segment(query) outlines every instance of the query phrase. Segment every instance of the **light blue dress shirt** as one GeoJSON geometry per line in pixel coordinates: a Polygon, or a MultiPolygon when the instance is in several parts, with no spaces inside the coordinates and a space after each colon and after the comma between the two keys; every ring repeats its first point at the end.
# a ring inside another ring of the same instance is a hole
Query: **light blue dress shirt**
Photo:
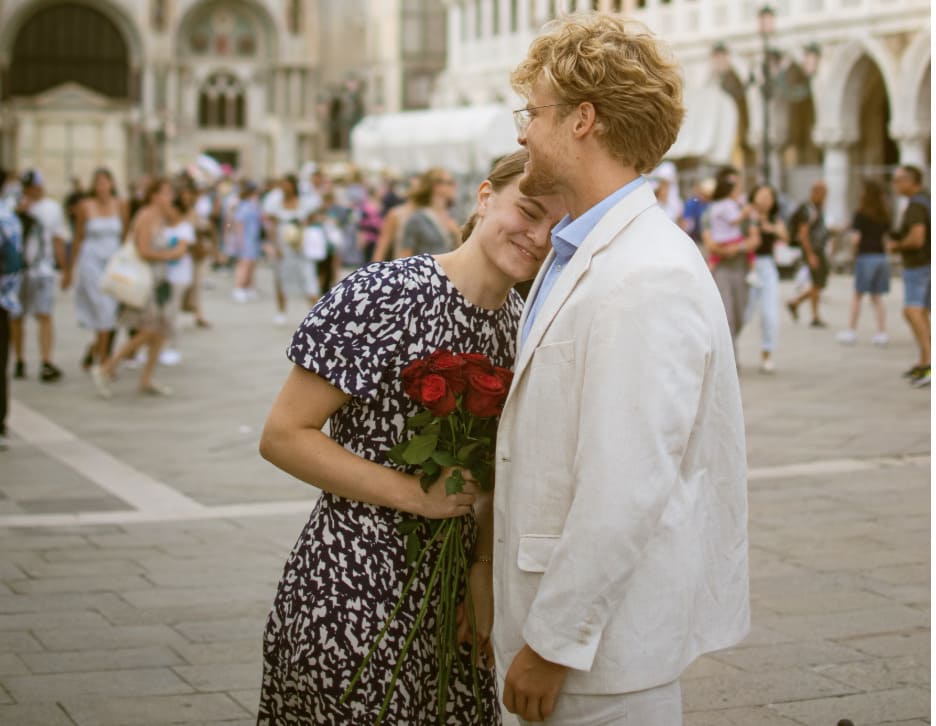
{"type": "Polygon", "coordinates": [[[551,231],[551,241],[555,252],[555,256],[536,294],[522,332],[521,347],[525,344],[533,323],[542,306],[563,270],[589,234],[607,212],[626,196],[646,182],[644,176],[639,176],[589,209],[575,221],[567,214],[551,231]]]}

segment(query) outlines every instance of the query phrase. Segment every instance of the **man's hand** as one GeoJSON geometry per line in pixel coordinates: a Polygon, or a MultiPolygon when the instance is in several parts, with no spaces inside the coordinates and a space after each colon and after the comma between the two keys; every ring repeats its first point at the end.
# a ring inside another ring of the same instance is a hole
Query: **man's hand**
{"type": "Polygon", "coordinates": [[[514,659],[508,670],[505,681],[503,702],[507,710],[530,722],[541,722],[553,713],[557,697],[564,683],[567,673],[567,667],[545,660],[526,644],[514,659]]]}

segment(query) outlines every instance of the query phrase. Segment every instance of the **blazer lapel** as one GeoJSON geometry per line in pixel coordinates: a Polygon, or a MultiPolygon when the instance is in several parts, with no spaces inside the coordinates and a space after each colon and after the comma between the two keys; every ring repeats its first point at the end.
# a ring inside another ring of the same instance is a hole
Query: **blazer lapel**
{"type": "Polygon", "coordinates": [[[592,258],[607,246],[640,214],[658,202],[649,184],[643,184],[629,194],[605,214],[584,240],[556,281],[542,305],[533,323],[526,341],[521,346],[522,330],[536,294],[542,284],[546,271],[554,256],[554,252],[550,253],[539,273],[524,310],[517,339],[517,357],[511,389],[507,401],[509,401],[535,350],[550,324],[591,264],[592,258]]]}

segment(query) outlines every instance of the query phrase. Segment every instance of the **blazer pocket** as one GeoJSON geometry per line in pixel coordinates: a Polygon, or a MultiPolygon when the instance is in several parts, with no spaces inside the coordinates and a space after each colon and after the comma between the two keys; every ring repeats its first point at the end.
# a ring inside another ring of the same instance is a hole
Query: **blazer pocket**
{"type": "Polygon", "coordinates": [[[519,543],[517,563],[518,567],[521,571],[535,573],[542,573],[546,571],[554,550],[559,540],[559,535],[544,535],[532,534],[530,535],[522,535],[519,543]]]}
{"type": "Polygon", "coordinates": [[[547,365],[566,364],[571,363],[574,359],[574,343],[572,340],[547,343],[539,346],[534,350],[533,362],[538,364],[547,365]]]}

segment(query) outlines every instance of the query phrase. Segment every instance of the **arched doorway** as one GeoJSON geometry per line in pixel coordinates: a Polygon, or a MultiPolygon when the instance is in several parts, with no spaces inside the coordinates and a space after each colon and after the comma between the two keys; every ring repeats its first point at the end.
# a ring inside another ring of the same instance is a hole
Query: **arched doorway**
{"type": "Polygon", "coordinates": [[[9,73],[9,94],[13,96],[33,96],[65,83],[76,83],[110,98],[124,99],[129,97],[131,84],[127,44],[115,24],[106,16],[90,6],[71,2],[64,2],[42,8],[29,18],[17,34],[13,47],[9,73]]]}
{"type": "Polygon", "coordinates": [[[853,67],[846,89],[846,103],[851,107],[846,109],[846,113],[854,113],[858,126],[858,141],[851,150],[851,161],[856,173],[867,176],[881,175],[885,169],[899,163],[899,153],[897,145],[888,132],[891,115],[891,108],[884,79],[876,63],[869,56],[863,55],[853,67]]]}
{"type": "Polygon", "coordinates": [[[72,177],[87,183],[93,169],[102,165],[110,168],[122,188],[128,179],[132,129],[132,110],[139,97],[132,50],[119,12],[105,3],[63,1],[28,4],[2,32],[8,44],[0,62],[5,65],[3,108],[14,120],[4,156],[16,168],[38,167],[43,173],[49,193],[56,196],[64,194],[72,177]]]}

